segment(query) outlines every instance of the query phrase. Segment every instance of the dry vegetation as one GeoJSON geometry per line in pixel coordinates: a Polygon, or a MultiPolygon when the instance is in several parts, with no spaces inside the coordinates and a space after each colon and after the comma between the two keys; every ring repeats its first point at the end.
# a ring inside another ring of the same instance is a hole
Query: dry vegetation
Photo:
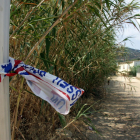
{"type": "Polygon", "coordinates": [[[44,70],[61,78],[75,86],[83,88],[85,92],[84,96],[72,107],[70,114],[65,117],[57,113],[47,102],[46,102],[33,95],[27,86],[24,79],[19,76],[12,77],[10,80],[10,94],[11,116],[11,122],[12,140],[18,140],[22,139],[31,140],[47,140],[52,138],[56,129],[67,126],[66,121],[68,124],[73,120],[75,120],[84,115],[91,113],[85,109],[90,106],[85,106],[80,110],[82,106],[86,103],[90,104],[86,97],[90,97],[93,101],[95,96],[100,97],[102,96],[104,82],[108,76],[116,71],[116,58],[118,51],[118,45],[115,40],[115,31],[122,27],[123,23],[130,23],[136,26],[134,20],[140,15],[133,15],[132,11],[138,8],[138,4],[134,2],[127,4],[122,0],[102,0],[98,1],[94,0],[75,0],[73,3],[72,0],[25,0],[23,1],[11,0],[10,34],[10,56],[16,59],[22,60],[26,63],[40,69],[44,70]]]}

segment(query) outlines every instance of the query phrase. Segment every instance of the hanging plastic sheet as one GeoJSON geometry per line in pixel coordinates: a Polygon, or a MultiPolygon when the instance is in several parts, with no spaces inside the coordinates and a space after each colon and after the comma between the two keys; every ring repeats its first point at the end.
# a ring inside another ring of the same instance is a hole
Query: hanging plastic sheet
{"type": "Polygon", "coordinates": [[[50,103],[55,110],[60,113],[65,115],[69,113],[70,109],[78,99],[84,92],[84,90],[71,85],[66,82],[58,77],[46,72],[35,68],[29,65],[25,65],[24,62],[23,62],[19,60],[14,60],[14,59],[10,57],[9,59],[9,63],[0,65],[0,83],[4,78],[6,76],[13,76],[17,74],[18,74],[24,77],[25,78],[28,85],[35,95],[50,103]],[[11,71],[14,71],[14,73],[11,73],[11,71]]]}

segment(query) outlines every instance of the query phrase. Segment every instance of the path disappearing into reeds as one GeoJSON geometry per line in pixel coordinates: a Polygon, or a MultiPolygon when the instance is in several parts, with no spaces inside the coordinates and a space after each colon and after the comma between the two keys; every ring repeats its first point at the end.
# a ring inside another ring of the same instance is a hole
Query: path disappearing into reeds
{"type": "Polygon", "coordinates": [[[112,80],[111,80],[109,85],[106,86],[108,92],[104,101],[102,105],[102,110],[99,112],[94,114],[90,117],[98,132],[102,134],[102,136],[99,135],[95,132],[88,130],[88,132],[86,132],[86,136],[87,136],[89,140],[140,140],[140,80],[136,79],[137,78],[132,78],[129,80],[123,77],[112,77],[112,80]]]}

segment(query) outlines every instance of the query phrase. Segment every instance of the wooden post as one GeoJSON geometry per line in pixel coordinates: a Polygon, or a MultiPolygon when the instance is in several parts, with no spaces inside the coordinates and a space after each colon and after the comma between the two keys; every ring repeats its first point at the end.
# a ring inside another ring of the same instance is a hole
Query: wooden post
{"type": "MultiPolygon", "coordinates": [[[[9,59],[9,30],[10,12],[10,0],[0,0],[0,64],[7,63],[9,59]]],[[[11,139],[10,128],[10,116],[9,99],[9,79],[7,76],[0,84],[0,140],[9,140],[11,139]]]]}

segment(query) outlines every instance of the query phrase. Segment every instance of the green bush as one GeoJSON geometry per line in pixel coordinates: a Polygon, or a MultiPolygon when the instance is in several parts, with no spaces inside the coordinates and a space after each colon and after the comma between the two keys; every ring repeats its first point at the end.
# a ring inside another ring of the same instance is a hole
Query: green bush
{"type": "Polygon", "coordinates": [[[139,68],[140,68],[140,66],[133,66],[135,67],[130,67],[130,70],[129,75],[130,75],[135,77],[139,68]]]}

